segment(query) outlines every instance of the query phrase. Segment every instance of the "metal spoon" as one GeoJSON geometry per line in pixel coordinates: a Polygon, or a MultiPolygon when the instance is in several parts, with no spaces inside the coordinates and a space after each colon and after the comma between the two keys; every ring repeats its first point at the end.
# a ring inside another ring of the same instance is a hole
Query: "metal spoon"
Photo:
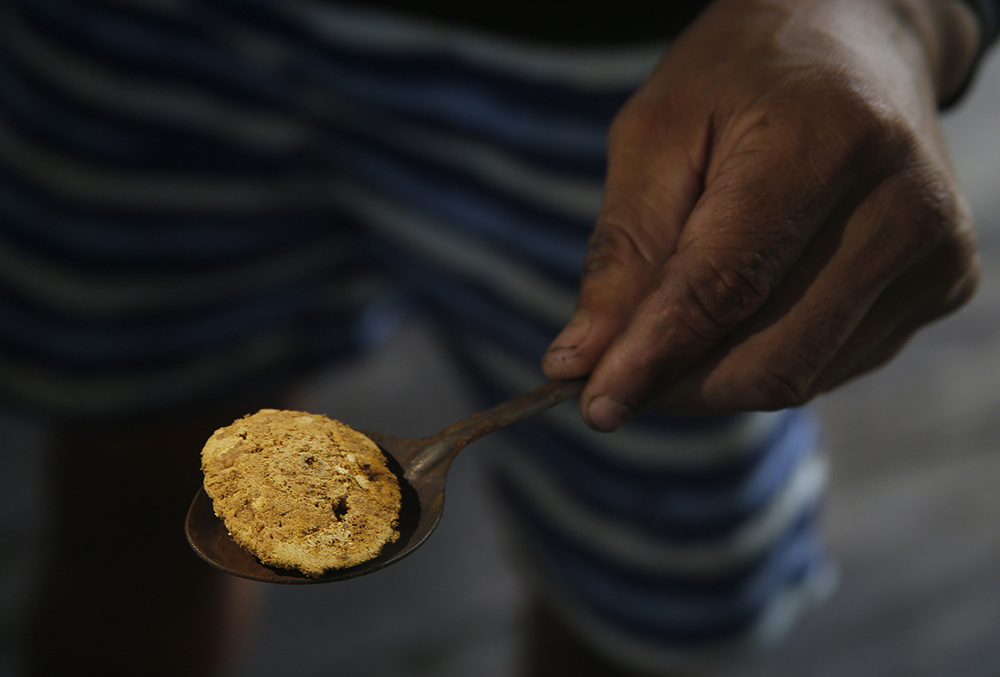
{"type": "Polygon", "coordinates": [[[445,481],[451,462],[465,446],[485,435],[546,410],[582,391],[586,380],[552,381],[533,391],[463,419],[431,437],[420,439],[403,439],[375,431],[360,430],[376,443],[386,456],[389,467],[400,481],[401,507],[398,526],[400,535],[396,542],[386,545],[376,558],[349,568],[330,570],[318,577],[310,577],[294,571],[267,567],[232,540],[222,520],[215,515],[211,500],[201,488],[194,498],[186,518],[186,531],[189,544],[201,558],[227,573],[260,582],[295,584],[323,583],[344,580],[374,572],[407,556],[425,541],[437,525],[443,512],[445,481]]]}

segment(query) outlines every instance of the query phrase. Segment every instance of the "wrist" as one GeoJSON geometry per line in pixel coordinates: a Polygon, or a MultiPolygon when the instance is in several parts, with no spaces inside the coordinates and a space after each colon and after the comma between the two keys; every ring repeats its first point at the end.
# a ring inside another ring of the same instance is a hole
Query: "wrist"
{"type": "Polygon", "coordinates": [[[907,31],[917,39],[928,69],[939,105],[944,106],[955,100],[972,77],[981,51],[982,33],[981,21],[967,0],[888,0],[889,9],[907,31]]]}

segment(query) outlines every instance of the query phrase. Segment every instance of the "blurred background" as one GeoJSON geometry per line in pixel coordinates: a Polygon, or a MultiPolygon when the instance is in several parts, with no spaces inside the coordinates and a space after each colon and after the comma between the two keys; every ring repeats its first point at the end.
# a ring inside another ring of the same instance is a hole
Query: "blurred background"
{"type": "MultiPolygon", "coordinates": [[[[984,273],[981,289],[970,306],[921,334],[889,367],[818,401],[834,475],[827,513],[827,537],[841,568],[841,586],[831,601],[796,634],[784,650],[764,661],[732,670],[725,677],[792,675],[799,677],[998,677],[1000,671],[1000,417],[1000,58],[986,64],[972,95],[946,117],[946,130],[957,168],[977,218],[984,273]]],[[[430,542],[410,558],[372,577],[333,585],[267,589],[261,624],[239,677],[344,674],[377,677],[512,677],[518,673],[525,598],[503,544],[503,535],[492,514],[481,473],[482,456],[503,451],[503,438],[486,438],[462,454],[452,469],[444,521],[430,542]]],[[[409,437],[428,435],[472,412],[470,394],[426,323],[415,317],[376,355],[327,375],[314,388],[300,393],[301,406],[351,423],[409,437]]]]}
{"type": "MultiPolygon", "coordinates": [[[[841,586],[831,601],[802,627],[783,650],[768,659],[730,671],[724,677],[791,675],[798,677],[998,677],[1000,671],[1000,411],[1000,59],[993,55],[971,95],[945,120],[955,163],[977,217],[984,272],[981,289],[972,304],[953,317],[925,331],[888,367],[817,402],[834,471],[825,526],[831,547],[841,566],[841,586]]],[[[452,468],[444,520],[431,541],[409,559],[371,577],[333,585],[265,588],[259,628],[235,677],[310,676],[336,674],[369,677],[514,677],[519,671],[526,600],[493,514],[482,474],[482,458],[504,450],[501,436],[484,439],[463,453],[452,468]]],[[[299,394],[296,406],[365,427],[414,438],[430,434],[472,412],[470,391],[422,318],[411,318],[380,352],[329,373],[299,394]]],[[[0,548],[10,548],[0,562],[0,677],[11,673],[6,646],[34,568],[31,550],[19,546],[36,542],[39,513],[37,454],[10,451],[40,446],[39,433],[19,420],[0,419],[5,458],[0,484],[0,548]]]]}

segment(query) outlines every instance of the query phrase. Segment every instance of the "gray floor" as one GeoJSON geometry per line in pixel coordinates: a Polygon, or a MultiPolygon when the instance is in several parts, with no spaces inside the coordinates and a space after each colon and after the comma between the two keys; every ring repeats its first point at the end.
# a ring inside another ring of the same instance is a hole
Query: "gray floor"
{"type": "MultiPolygon", "coordinates": [[[[945,121],[956,164],[978,218],[985,275],[981,290],[971,307],[925,332],[888,368],[819,401],[835,471],[827,523],[830,544],[842,566],[842,586],[826,608],[800,630],[787,647],[767,661],[730,672],[726,677],[793,675],[800,677],[998,677],[1000,669],[1000,433],[1000,59],[992,59],[974,95],[945,121]]],[[[487,439],[464,453],[452,471],[445,521],[427,546],[404,562],[367,579],[306,589],[268,589],[262,627],[240,677],[343,674],[368,676],[511,677],[518,674],[518,617],[524,600],[482,491],[477,456],[489,451],[487,439]]],[[[330,377],[321,387],[303,395],[304,405],[357,424],[409,436],[432,432],[470,411],[459,378],[419,322],[409,324],[379,356],[330,377]]]]}

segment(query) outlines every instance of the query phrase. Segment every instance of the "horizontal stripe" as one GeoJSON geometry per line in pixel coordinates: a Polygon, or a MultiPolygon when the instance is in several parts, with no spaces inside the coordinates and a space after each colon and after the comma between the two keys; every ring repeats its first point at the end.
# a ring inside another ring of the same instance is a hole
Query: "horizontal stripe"
{"type": "Polygon", "coordinates": [[[58,308],[69,314],[111,317],[163,309],[200,308],[229,299],[244,299],[249,295],[314,277],[333,269],[356,251],[342,235],[334,233],[324,239],[288,252],[281,252],[270,260],[252,261],[215,270],[205,266],[186,276],[144,276],[138,273],[118,276],[77,271],[12,247],[9,240],[0,239],[0,264],[5,284],[43,306],[58,308]]]}
{"type": "MultiPolygon", "coordinates": [[[[157,409],[191,401],[210,392],[221,384],[228,383],[271,366],[285,364],[297,351],[293,337],[286,332],[278,330],[261,335],[250,337],[215,354],[204,354],[159,370],[141,370],[115,376],[103,374],[97,380],[88,374],[79,377],[63,370],[55,371],[0,353],[0,390],[9,401],[30,403],[33,408],[69,417],[99,417],[107,414],[149,409],[157,409]]],[[[337,348],[331,343],[331,354],[337,354],[337,348]]]]}
{"type": "Polygon", "coordinates": [[[332,91],[312,91],[300,101],[301,110],[306,111],[311,119],[328,124],[354,137],[377,143],[411,157],[455,170],[475,178],[478,183],[496,192],[578,221],[592,222],[598,214],[603,197],[603,151],[594,157],[592,164],[600,168],[597,173],[582,171],[580,164],[562,167],[557,171],[499,144],[452,130],[423,125],[357,101],[346,103],[332,91]]]}
{"type": "Polygon", "coordinates": [[[811,455],[804,457],[787,482],[764,509],[746,520],[739,528],[716,539],[685,543],[668,542],[651,538],[629,524],[611,520],[588,504],[571,497],[526,455],[509,449],[491,459],[511,480],[514,490],[522,494],[530,512],[521,516],[525,521],[535,519],[546,522],[553,531],[559,532],[588,550],[633,569],[655,573],[698,576],[716,575],[745,565],[771,547],[795,522],[804,512],[815,508],[827,482],[828,472],[827,462],[821,456],[811,455]]]}
{"type": "Polygon", "coordinates": [[[415,54],[444,53],[455,56],[479,69],[502,72],[521,79],[566,82],[579,89],[621,87],[630,87],[649,72],[662,55],[665,46],[662,42],[626,48],[556,48],[532,44],[519,40],[508,40],[466,29],[454,29],[414,18],[308,0],[283,0],[279,2],[255,0],[257,4],[265,6],[294,19],[299,25],[325,41],[379,54],[389,53],[404,58],[415,54]]]}
{"type": "Polygon", "coordinates": [[[408,79],[377,79],[346,64],[341,64],[313,56],[303,56],[299,65],[307,76],[322,84],[372,105],[383,106],[396,113],[425,119],[473,134],[481,135],[499,142],[538,153],[549,153],[574,159],[591,157],[602,152],[606,144],[606,125],[601,121],[581,121],[569,114],[540,116],[535,111],[471,91],[464,84],[449,82],[414,82],[408,79]]]}
{"type": "Polygon", "coordinates": [[[546,578],[535,578],[535,587],[555,610],[562,620],[599,653],[608,656],[617,664],[644,674],[668,676],[678,672],[722,669],[733,663],[767,653],[786,640],[803,616],[829,597],[837,583],[837,573],[827,564],[820,564],[801,579],[789,585],[772,599],[751,624],[735,636],[697,645],[655,640],[628,631],[611,623],[580,603],[563,589],[546,578]]]}
{"type": "Polygon", "coordinates": [[[671,577],[633,577],[629,571],[610,569],[580,553],[565,550],[558,539],[547,545],[544,557],[550,560],[551,569],[558,572],[564,587],[573,589],[582,603],[619,627],[650,638],[697,643],[713,640],[739,632],[757,617],[770,599],[791,583],[801,578],[824,557],[808,525],[804,525],[771,547],[764,558],[734,581],[726,579],[717,587],[704,578],[682,580],[671,577]]]}
{"type": "MultiPolygon", "coordinates": [[[[803,457],[815,451],[816,436],[813,425],[795,413],[789,413],[786,422],[766,444],[746,455],[746,462],[681,469],[657,469],[642,465],[609,462],[591,453],[589,449],[572,444],[535,421],[527,421],[507,431],[515,445],[535,449],[533,458],[541,471],[563,492],[610,519],[629,523],[636,530],[654,537],[682,541],[686,539],[709,539],[728,532],[768,504],[788,480],[803,457]]],[[[663,427],[661,438],[663,447],[669,447],[677,432],[663,427]]]]}
{"type": "Polygon", "coordinates": [[[218,95],[206,87],[185,86],[179,83],[160,82],[124,73],[126,64],[119,65],[117,73],[106,63],[97,61],[87,55],[53,43],[29,28],[10,4],[0,16],[0,33],[8,49],[14,51],[20,58],[24,67],[36,77],[72,97],[95,107],[149,122],[154,121],[196,129],[207,135],[236,141],[245,146],[267,149],[301,147],[309,142],[308,129],[292,119],[256,108],[237,105],[230,99],[218,95]]]}
{"type": "Polygon", "coordinates": [[[147,12],[154,12],[166,17],[182,15],[185,9],[190,8],[191,0],[103,0],[107,3],[116,5],[123,8],[132,9],[138,8],[147,12]]]}
{"type": "Polygon", "coordinates": [[[127,369],[132,365],[140,368],[154,356],[156,361],[180,359],[216,349],[229,343],[239,343],[243,337],[307,315],[320,315],[350,323],[373,300],[386,292],[386,282],[372,273],[352,279],[333,280],[322,285],[311,283],[305,288],[275,289],[198,314],[188,314],[171,321],[159,316],[146,323],[71,322],[41,318],[26,312],[0,296],[0,345],[25,355],[39,356],[53,366],[62,365],[80,370],[82,365],[90,373],[127,369]]]}
{"type": "MultiPolygon", "coordinates": [[[[353,174],[369,192],[379,193],[383,200],[405,205],[425,221],[448,225],[448,229],[476,242],[480,248],[495,248],[531,265],[576,280],[581,270],[588,236],[592,222],[566,221],[557,214],[541,213],[518,204],[507,196],[497,195],[488,187],[479,187],[458,172],[439,170],[425,161],[421,162],[373,149],[342,139],[330,150],[342,172],[353,174]]],[[[410,228],[423,227],[415,222],[410,228]]]]}
{"type": "Polygon", "coordinates": [[[0,402],[16,409],[73,419],[90,419],[187,405],[234,390],[241,391],[276,381],[283,383],[304,371],[313,370],[331,362],[344,361],[385,339],[405,310],[392,295],[383,298],[387,303],[368,301],[365,312],[339,318],[317,306],[308,317],[245,335],[209,350],[203,349],[181,360],[169,359],[123,370],[99,369],[97,373],[66,369],[48,359],[41,363],[0,350],[0,402]]]}
{"type": "Polygon", "coordinates": [[[37,147],[24,140],[0,118],[0,162],[36,184],[62,198],[75,201],[87,206],[154,211],[165,214],[192,211],[204,213],[244,214],[289,208],[315,207],[331,204],[331,185],[337,181],[337,177],[306,174],[285,178],[277,177],[269,181],[194,175],[138,176],[106,170],[76,161],[56,151],[37,147]]]}
{"type": "Polygon", "coordinates": [[[36,82],[29,82],[20,74],[16,74],[13,67],[0,56],[0,108],[7,119],[30,120],[34,128],[44,128],[52,140],[80,148],[82,152],[107,153],[124,157],[136,156],[145,146],[141,137],[107,122],[91,119],[80,115],[69,107],[47,99],[40,93],[36,82]]]}
{"type": "Polygon", "coordinates": [[[524,312],[540,318],[567,318],[575,304],[575,294],[551,282],[533,268],[441,223],[435,222],[401,205],[390,202],[363,187],[340,185],[337,192],[341,202],[350,213],[364,222],[382,238],[431,265],[442,266],[452,274],[476,282],[524,312]]]}
{"type": "Polygon", "coordinates": [[[481,183],[501,194],[547,209],[571,219],[590,222],[595,221],[603,199],[603,182],[595,179],[577,178],[535,166],[523,158],[507,152],[498,147],[457,135],[428,130],[387,118],[376,118],[377,122],[369,128],[370,132],[377,132],[388,143],[418,157],[428,158],[457,170],[471,173],[481,183]]]}
{"type": "MultiPolygon", "coordinates": [[[[112,275],[119,270],[141,270],[148,275],[168,269],[172,275],[210,264],[219,268],[269,255],[276,251],[297,248],[317,237],[329,237],[332,231],[351,231],[357,228],[330,215],[300,214],[292,212],[244,216],[207,216],[196,214],[169,216],[122,216],[104,213],[80,214],[67,207],[61,208],[0,175],[0,221],[7,236],[27,249],[45,253],[52,263],[85,269],[98,267],[112,275]]],[[[345,240],[342,245],[345,251],[364,249],[361,245],[345,240]]]]}

